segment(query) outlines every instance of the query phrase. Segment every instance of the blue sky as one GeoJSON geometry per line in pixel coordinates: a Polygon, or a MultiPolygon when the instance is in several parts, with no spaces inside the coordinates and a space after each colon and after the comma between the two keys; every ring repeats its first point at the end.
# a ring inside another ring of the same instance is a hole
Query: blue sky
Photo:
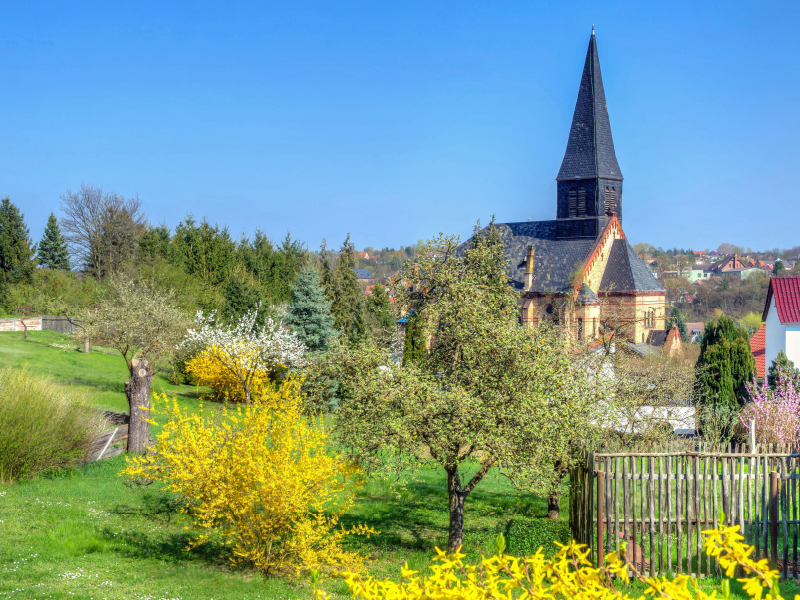
{"type": "Polygon", "coordinates": [[[725,241],[759,249],[800,245],[797,181],[800,162],[799,76],[800,2],[432,2],[74,3],[1,3],[0,196],[9,195],[24,211],[34,241],[39,239],[50,210],[58,215],[59,195],[86,182],[142,200],[150,221],[175,226],[188,212],[229,227],[234,236],[260,228],[276,239],[290,232],[316,248],[323,237],[337,247],[349,231],[356,246],[401,246],[443,231],[468,236],[476,220],[520,221],[555,218],[555,178],[563,155],[592,23],[596,24],[600,60],[618,159],[625,179],[623,224],[630,241],[672,247],[713,248],[725,241]]]}

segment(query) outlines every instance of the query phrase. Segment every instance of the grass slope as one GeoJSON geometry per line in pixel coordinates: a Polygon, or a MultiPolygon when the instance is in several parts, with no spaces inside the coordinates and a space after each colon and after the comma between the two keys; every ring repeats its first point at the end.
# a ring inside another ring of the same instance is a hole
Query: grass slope
{"type": "MultiPolygon", "coordinates": [[[[133,489],[124,486],[118,474],[126,461],[122,456],[57,474],[11,485],[0,485],[0,598],[65,598],[85,600],[116,599],[136,600],[183,599],[244,600],[262,598],[285,599],[310,597],[307,580],[267,579],[249,570],[231,570],[224,549],[206,546],[187,553],[184,548],[192,532],[185,518],[175,512],[171,495],[153,486],[133,489]]],[[[429,564],[434,546],[445,546],[448,517],[445,478],[442,469],[425,470],[397,491],[380,482],[370,482],[360,491],[358,502],[345,519],[345,525],[368,523],[381,533],[368,539],[356,538],[349,543],[371,558],[369,569],[374,576],[396,578],[403,562],[419,571],[429,564]]],[[[0,364],[24,368],[85,391],[96,406],[114,410],[127,410],[123,387],[127,372],[120,356],[98,351],[85,355],[75,351],[62,335],[36,331],[26,342],[19,333],[0,333],[0,364]]],[[[495,527],[516,516],[539,517],[546,515],[545,501],[514,489],[498,473],[491,473],[466,501],[465,549],[472,560],[491,553],[495,527]]],[[[188,386],[175,387],[160,379],[154,385],[189,407],[198,404],[198,391],[188,386]]],[[[323,587],[339,597],[347,593],[340,581],[328,581],[323,587]]]]}

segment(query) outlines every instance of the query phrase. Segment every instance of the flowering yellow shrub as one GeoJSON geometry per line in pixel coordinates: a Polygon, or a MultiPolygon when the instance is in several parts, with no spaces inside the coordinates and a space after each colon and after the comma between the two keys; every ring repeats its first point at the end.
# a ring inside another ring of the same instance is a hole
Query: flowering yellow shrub
{"type": "Polygon", "coordinates": [[[321,421],[307,418],[301,412],[300,380],[290,378],[248,405],[210,410],[202,407],[194,414],[163,397],[155,399],[153,411],[166,417],[152,452],[146,455],[129,456],[124,474],[130,479],[160,481],[186,501],[185,510],[201,533],[189,546],[194,547],[211,540],[218,541],[231,547],[234,562],[251,564],[264,573],[297,572],[304,569],[347,570],[360,571],[363,561],[357,554],[343,550],[340,543],[347,534],[369,534],[375,531],[362,526],[348,531],[337,527],[340,516],[352,505],[356,470],[339,455],[326,450],[327,435],[321,421]]]}
{"type": "MultiPolygon", "coordinates": [[[[463,563],[465,555],[460,553],[449,555],[437,548],[436,564],[430,567],[431,575],[423,576],[405,566],[401,570],[399,582],[362,578],[357,574],[348,574],[347,583],[353,598],[364,600],[525,600],[530,599],[631,600],[630,596],[615,591],[613,576],[628,584],[630,572],[648,586],[644,594],[649,597],[679,600],[718,600],[731,597],[728,580],[724,579],[719,589],[709,594],[700,590],[695,579],[686,575],[654,577],[644,577],[626,560],[624,547],[620,552],[606,555],[603,568],[594,568],[588,559],[589,548],[574,542],[564,547],[551,559],[545,559],[541,550],[528,558],[518,558],[504,554],[505,543],[501,535],[498,539],[498,553],[475,566],[463,563]]],[[[717,558],[726,577],[733,577],[738,565],[746,575],[742,580],[746,592],[753,599],[777,600],[781,598],[778,588],[778,571],[769,569],[768,560],[755,561],[750,558],[753,548],[742,543],[744,538],[738,533],[739,526],[705,531],[705,553],[717,558]]],[[[326,600],[330,595],[316,589],[317,576],[313,576],[315,600],[326,600]]]]}
{"type": "MultiPolygon", "coordinates": [[[[222,348],[209,347],[186,362],[186,371],[194,376],[200,386],[212,388],[215,400],[234,402],[244,402],[246,398],[245,389],[242,379],[242,363],[247,362],[238,357],[232,356],[222,348]]],[[[263,369],[253,369],[252,373],[244,373],[249,376],[251,396],[257,398],[270,393],[274,385],[270,378],[271,372],[263,369]]]]}

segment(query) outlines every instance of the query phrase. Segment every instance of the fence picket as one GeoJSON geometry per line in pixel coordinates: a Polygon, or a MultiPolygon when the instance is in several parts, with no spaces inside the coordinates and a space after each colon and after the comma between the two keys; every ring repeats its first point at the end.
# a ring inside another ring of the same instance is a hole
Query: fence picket
{"type": "Polygon", "coordinates": [[[683,483],[682,471],[683,461],[681,457],[676,457],[676,512],[677,536],[677,571],[679,574],[683,573],[683,508],[681,500],[682,496],[682,481],[683,483]]]}

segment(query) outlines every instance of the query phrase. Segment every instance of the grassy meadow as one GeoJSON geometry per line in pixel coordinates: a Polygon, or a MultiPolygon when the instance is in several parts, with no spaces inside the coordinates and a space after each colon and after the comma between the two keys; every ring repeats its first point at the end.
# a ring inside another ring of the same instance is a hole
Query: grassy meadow
{"type": "MultiPolygon", "coordinates": [[[[223,548],[208,546],[185,552],[186,542],[194,535],[187,520],[176,512],[172,496],[155,486],[128,488],[118,475],[125,463],[125,455],[15,484],[0,484],[0,598],[65,598],[87,600],[119,598],[127,600],[309,598],[310,588],[307,579],[266,578],[250,570],[232,570],[223,548]]],[[[448,518],[445,479],[442,469],[423,470],[396,490],[379,481],[368,482],[359,492],[357,503],[344,519],[344,526],[366,522],[381,533],[369,538],[351,538],[349,545],[369,557],[369,573],[379,577],[396,577],[403,562],[420,571],[429,563],[434,546],[445,546],[448,518]]],[[[100,348],[87,355],[81,353],[63,336],[49,332],[33,332],[25,342],[21,333],[0,333],[0,365],[29,370],[84,392],[94,406],[115,411],[128,411],[123,389],[127,373],[122,357],[100,348]]],[[[514,518],[541,518],[547,513],[544,500],[514,489],[502,476],[492,472],[466,500],[465,550],[472,561],[492,552],[496,529],[514,518]]],[[[178,397],[180,403],[189,408],[198,405],[201,391],[189,386],[173,386],[161,377],[154,382],[154,391],[178,397]]],[[[339,597],[346,597],[346,589],[340,580],[326,581],[322,587],[339,597]]]]}

